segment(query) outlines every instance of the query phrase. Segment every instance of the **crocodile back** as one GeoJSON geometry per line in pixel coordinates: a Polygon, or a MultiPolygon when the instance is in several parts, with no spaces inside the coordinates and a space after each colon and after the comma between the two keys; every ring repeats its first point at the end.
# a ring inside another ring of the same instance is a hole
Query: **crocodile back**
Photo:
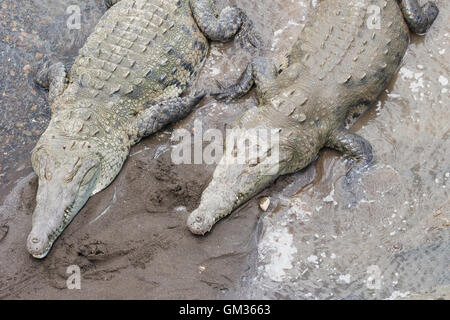
{"type": "Polygon", "coordinates": [[[71,99],[80,105],[96,108],[105,108],[105,101],[111,102],[109,108],[121,109],[121,113],[135,113],[140,111],[143,103],[152,100],[160,100],[178,96],[186,87],[190,80],[195,77],[207,55],[208,42],[196,25],[190,11],[189,0],[122,0],[105,13],[81,50],[71,70],[71,84],[65,93],[66,101],[71,99]]]}
{"type": "Polygon", "coordinates": [[[323,93],[328,93],[330,99],[340,97],[345,100],[363,98],[369,101],[376,99],[396,72],[408,46],[409,38],[408,28],[404,22],[400,9],[395,0],[340,0],[322,1],[300,35],[298,44],[300,48],[301,55],[297,59],[304,67],[302,71],[310,84],[309,89],[319,90],[323,93]]]}
{"type": "MultiPolygon", "coordinates": [[[[400,9],[395,0],[357,0],[345,1],[340,0],[336,1],[321,1],[315,14],[303,31],[300,37],[301,48],[304,53],[303,63],[310,73],[316,75],[319,81],[339,83],[351,82],[355,83],[363,79],[365,75],[369,78],[379,71],[386,69],[390,71],[389,66],[397,66],[407,47],[408,41],[408,30],[403,20],[400,9]]],[[[395,68],[389,75],[395,72],[395,68]]]]}

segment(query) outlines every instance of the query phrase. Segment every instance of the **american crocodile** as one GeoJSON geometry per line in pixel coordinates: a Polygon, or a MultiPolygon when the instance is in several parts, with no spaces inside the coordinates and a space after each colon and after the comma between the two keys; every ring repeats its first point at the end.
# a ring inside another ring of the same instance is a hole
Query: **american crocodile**
{"type": "Polygon", "coordinates": [[[416,33],[425,33],[437,17],[439,10],[432,1],[421,7],[416,0],[321,0],[290,51],[287,62],[277,69],[269,59],[261,57],[255,58],[248,66],[235,85],[223,87],[216,94],[217,98],[229,101],[243,96],[256,84],[259,106],[250,109],[237,120],[234,131],[239,129],[241,140],[251,136],[252,129],[276,129],[279,135],[279,162],[267,161],[273,150],[269,142],[258,145],[260,151],[257,158],[248,157],[245,163],[236,163],[232,161],[233,154],[227,152],[216,168],[212,180],[203,193],[199,207],[190,214],[187,223],[192,233],[202,235],[210,231],[214,224],[275,181],[279,176],[295,172],[307,166],[317,157],[319,150],[325,147],[334,149],[355,160],[353,168],[347,173],[346,185],[350,185],[374,160],[371,145],[361,136],[350,133],[348,129],[362,113],[370,107],[386,87],[398,69],[409,43],[409,28],[416,33]]]}
{"type": "Polygon", "coordinates": [[[52,114],[50,124],[38,142],[32,154],[32,165],[39,178],[37,201],[32,220],[32,229],[27,241],[27,249],[35,258],[42,258],[46,256],[57,238],[72,220],[90,197],[107,187],[118,174],[129,153],[131,146],[170,123],[187,116],[203,97],[205,93],[179,98],[181,94],[198,73],[208,53],[209,40],[227,42],[238,36],[242,44],[258,46],[258,38],[252,30],[252,23],[241,9],[234,7],[227,7],[218,14],[213,0],[107,0],[106,5],[110,8],[101,19],[81,50],[69,74],[61,63],[52,64],[46,63],[38,74],[38,83],[48,88],[52,114]]]}

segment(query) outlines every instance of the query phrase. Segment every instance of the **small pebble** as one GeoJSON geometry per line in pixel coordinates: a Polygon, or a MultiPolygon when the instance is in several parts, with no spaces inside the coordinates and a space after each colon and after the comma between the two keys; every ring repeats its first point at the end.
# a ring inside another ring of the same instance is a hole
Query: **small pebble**
{"type": "Polygon", "coordinates": [[[270,199],[266,197],[260,199],[260,203],[259,204],[262,211],[266,212],[268,209],[270,205],[270,199]]]}

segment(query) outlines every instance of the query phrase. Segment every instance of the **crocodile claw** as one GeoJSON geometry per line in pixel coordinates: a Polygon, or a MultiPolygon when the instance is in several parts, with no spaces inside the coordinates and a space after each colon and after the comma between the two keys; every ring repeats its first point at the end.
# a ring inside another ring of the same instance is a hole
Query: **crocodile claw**
{"type": "Polygon", "coordinates": [[[236,85],[229,86],[229,87],[217,80],[216,79],[216,83],[220,90],[211,92],[210,95],[216,98],[216,100],[221,101],[225,101],[226,104],[232,103],[230,102],[240,96],[240,92],[236,89],[236,85]]]}
{"type": "Polygon", "coordinates": [[[49,59],[45,59],[40,62],[40,63],[38,67],[38,73],[37,71],[35,82],[41,87],[47,89],[49,88],[50,82],[48,76],[51,64],[51,60],[49,59]]]}

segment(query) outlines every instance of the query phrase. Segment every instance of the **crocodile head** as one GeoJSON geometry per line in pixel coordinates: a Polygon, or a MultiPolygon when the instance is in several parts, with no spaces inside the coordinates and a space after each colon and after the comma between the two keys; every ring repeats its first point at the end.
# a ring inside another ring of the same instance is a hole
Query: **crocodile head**
{"type": "Polygon", "coordinates": [[[283,172],[287,157],[287,152],[280,152],[279,129],[269,131],[265,128],[248,130],[237,127],[230,131],[226,142],[227,148],[225,153],[217,166],[212,179],[202,195],[199,207],[190,214],[187,220],[187,226],[193,234],[203,235],[209,232],[216,223],[269,185],[283,172]]]}
{"type": "Polygon", "coordinates": [[[41,259],[47,255],[55,241],[76,215],[92,194],[97,182],[100,171],[100,158],[95,153],[68,151],[64,148],[57,151],[51,145],[41,145],[35,148],[32,155],[32,162],[33,168],[39,178],[39,183],[35,208],[32,219],[32,228],[27,241],[27,249],[33,257],[41,259]]]}

